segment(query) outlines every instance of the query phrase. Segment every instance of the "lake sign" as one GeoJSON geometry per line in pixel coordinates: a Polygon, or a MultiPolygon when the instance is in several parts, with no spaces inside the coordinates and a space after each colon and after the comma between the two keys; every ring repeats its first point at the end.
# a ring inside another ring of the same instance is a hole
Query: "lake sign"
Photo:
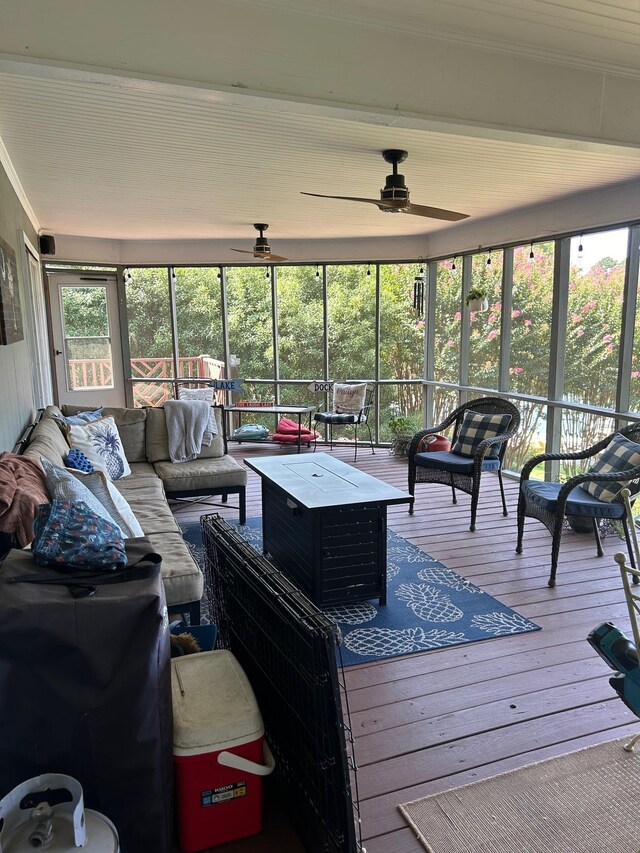
{"type": "Polygon", "coordinates": [[[242,380],[235,378],[233,379],[214,379],[209,382],[209,386],[218,391],[228,391],[238,393],[244,393],[244,389],[242,387],[242,380]]]}

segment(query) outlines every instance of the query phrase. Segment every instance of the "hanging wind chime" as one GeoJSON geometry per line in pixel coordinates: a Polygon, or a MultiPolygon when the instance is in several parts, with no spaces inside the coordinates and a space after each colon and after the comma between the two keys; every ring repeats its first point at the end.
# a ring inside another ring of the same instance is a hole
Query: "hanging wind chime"
{"type": "Polygon", "coordinates": [[[424,316],[424,300],[426,277],[423,260],[419,258],[420,268],[414,279],[413,288],[413,307],[419,317],[424,316]]]}

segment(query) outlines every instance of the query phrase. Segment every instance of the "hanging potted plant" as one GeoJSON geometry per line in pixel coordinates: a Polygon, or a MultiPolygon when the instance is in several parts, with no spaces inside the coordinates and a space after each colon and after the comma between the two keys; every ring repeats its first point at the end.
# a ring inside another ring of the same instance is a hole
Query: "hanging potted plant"
{"type": "Polygon", "coordinates": [[[466,298],[466,303],[470,311],[475,312],[487,311],[489,307],[488,292],[484,286],[473,286],[470,290],[466,298]]]}

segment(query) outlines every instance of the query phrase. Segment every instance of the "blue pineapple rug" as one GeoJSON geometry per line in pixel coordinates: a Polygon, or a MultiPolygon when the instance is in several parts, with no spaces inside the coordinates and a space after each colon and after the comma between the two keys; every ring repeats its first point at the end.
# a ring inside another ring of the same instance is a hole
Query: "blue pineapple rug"
{"type": "MultiPolygon", "coordinates": [[[[388,531],[387,554],[388,593],[386,606],[380,607],[377,600],[322,608],[324,613],[338,623],[343,639],[341,650],[344,666],[352,665],[492,638],[539,630],[539,626],[519,614],[425,553],[398,534],[388,531]]],[[[199,522],[181,524],[183,535],[199,566],[205,566],[199,522]]],[[[246,525],[231,524],[258,552],[262,553],[261,517],[247,519],[246,525]]],[[[206,589],[202,612],[206,619],[210,612],[206,589]]]]}

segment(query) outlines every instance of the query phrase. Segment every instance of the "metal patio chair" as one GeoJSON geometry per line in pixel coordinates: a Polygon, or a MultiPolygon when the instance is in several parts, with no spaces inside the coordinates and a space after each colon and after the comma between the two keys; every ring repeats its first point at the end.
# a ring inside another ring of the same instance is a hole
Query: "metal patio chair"
{"type": "MultiPolygon", "coordinates": [[[[372,454],[376,454],[369,422],[369,412],[373,405],[374,395],[374,388],[367,388],[364,403],[357,412],[341,412],[331,411],[314,413],[314,422],[328,425],[330,447],[333,451],[333,426],[354,426],[354,461],[357,461],[358,443],[358,426],[366,426],[369,436],[369,442],[372,454]]],[[[317,437],[314,444],[314,453],[317,446],[317,437]]],[[[348,384],[361,384],[359,383],[344,383],[348,384]]]]}

